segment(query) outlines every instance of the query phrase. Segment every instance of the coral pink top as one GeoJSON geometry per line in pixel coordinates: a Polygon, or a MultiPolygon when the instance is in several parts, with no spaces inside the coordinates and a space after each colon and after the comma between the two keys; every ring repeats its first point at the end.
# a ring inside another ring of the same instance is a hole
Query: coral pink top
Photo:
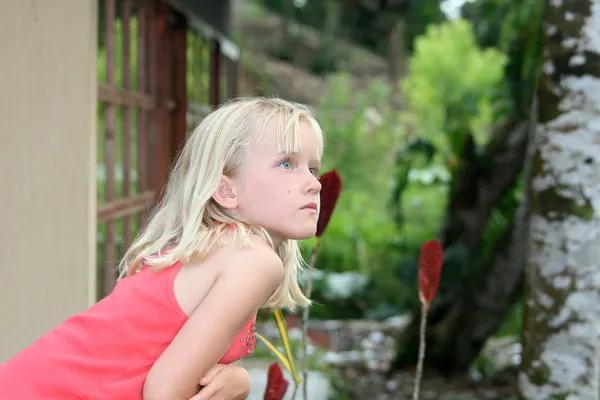
{"type": "MultiPolygon", "coordinates": [[[[147,268],[135,275],[121,280],[111,294],[85,311],[70,318],[5,363],[0,365],[0,400],[38,400],[93,399],[97,400],[142,399],[142,388],[147,374],[154,363],[167,347],[188,318],[179,305],[174,294],[173,283],[181,264],[174,265],[153,273],[147,268]]],[[[252,353],[255,345],[254,331],[256,319],[255,314],[238,335],[219,363],[228,364],[252,353]]]]}

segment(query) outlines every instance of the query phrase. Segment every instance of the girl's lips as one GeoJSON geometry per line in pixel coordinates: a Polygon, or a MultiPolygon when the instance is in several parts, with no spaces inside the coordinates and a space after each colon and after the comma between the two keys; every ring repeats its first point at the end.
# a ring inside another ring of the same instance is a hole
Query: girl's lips
{"type": "Polygon", "coordinates": [[[316,202],[310,202],[312,203],[308,203],[301,208],[304,209],[310,209],[315,211],[316,213],[318,206],[316,202]]]}

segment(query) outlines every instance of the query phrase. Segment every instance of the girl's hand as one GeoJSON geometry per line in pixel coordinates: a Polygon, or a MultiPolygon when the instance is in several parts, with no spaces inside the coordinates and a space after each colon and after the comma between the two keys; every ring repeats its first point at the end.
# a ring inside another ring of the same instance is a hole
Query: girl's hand
{"type": "Polygon", "coordinates": [[[244,400],[249,396],[251,384],[249,376],[247,372],[244,368],[238,366],[217,364],[201,379],[199,383],[202,387],[198,394],[189,400],[244,400]]]}

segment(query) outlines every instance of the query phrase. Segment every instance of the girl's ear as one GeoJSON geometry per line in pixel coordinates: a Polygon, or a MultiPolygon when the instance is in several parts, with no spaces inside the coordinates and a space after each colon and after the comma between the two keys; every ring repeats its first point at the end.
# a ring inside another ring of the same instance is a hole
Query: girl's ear
{"type": "Polygon", "coordinates": [[[228,176],[223,176],[219,185],[212,197],[220,206],[226,209],[233,209],[237,208],[238,204],[238,200],[236,194],[235,188],[232,180],[228,176]]]}

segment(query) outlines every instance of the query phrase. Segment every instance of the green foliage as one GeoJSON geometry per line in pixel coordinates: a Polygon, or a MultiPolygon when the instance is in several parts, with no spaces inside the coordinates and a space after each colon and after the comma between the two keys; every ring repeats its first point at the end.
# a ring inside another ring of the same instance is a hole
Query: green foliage
{"type": "Polygon", "coordinates": [[[252,1],[271,11],[281,15],[286,15],[298,23],[321,30],[327,25],[328,12],[332,4],[343,7],[340,21],[340,34],[360,45],[383,56],[387,56],[389,43],[386,30],[390,28],[395,22],[401,22],[404,26],[402,36],[406,48],[411,52],[414,40],[423,33],[428,25],[442,22],[447,19],[440,8],[441,0],[409,0],[399,7],[382,5],[383,9],[374,9],[359,2],[349,3],[344,3],[339,0],[305,0],[301,1],[287,0],[254,0],[252,1]]]}
{"type": "Polygon", "coordinates": [[[395,113],[388,107],[389,86],[379,81],[373,82],[364,90],[353,91],[351,78],[345,74],[337,74],[330,79],[326,96],[319,102],[317,113],[326,136],[326,153],[324,159],[323,171],[337,169],[343,181],[343,189],[333,217],[322,240],[322,247],[319,253],[318,265],[333,271],[356,270],[368,274],[376,260],[373,256],[387,245],[396,233],[394,222],[390,220],[388,203],[390,194],[394,148],[400,140],[400,130],[395,113]]]}
{"type": "Polygon", "coordinates": [[[319,292],[327,290],[316,288],[316,300],[339,309],[335,310],[314,310],[341,315],[384,316],[413,304],[416,298],[416,262],[420,245],[436,236],[444,213],[451,174],[447,164],[447,156],[459,157],[463,136],[474,131],[481,142],[487,140],[488,127],[492,124],[491,111],[494,91],[501,85],[506,57],[496,49],[479,50],[470,23],[460,20],[429,27],[426,34],[416,40],[414,54],[409,61],[409,73],[402,83],[408,110],[400,114],[389,109],[390,87],[378,81],[363,90],[354,90],[349,76],[337,73],[330,81],[326,95],[319,104],[318,115],[327,136],[327,149],[323,170],[337,168],[345,185],[334,215],[323,239],[317,262],[318,268],[327,272],[357,271],[368,278],[368,284],[363,293],[355,294],[346,299],[328,299],[319,292]],[[407,141],[407,128],[411,137],[407,141]]]}
{"type": "MultiPolygon", "coordinates": [[[[422,242],[435,237],[444,211],[450,175],[444,165],[432,162],[437,151],[428,141],[407,140],[400,119],[400,114],[389,107],[390,86],[380,81],[373,81],[366,88],[357,90],[353,86],[353,82],[347,74],[337,73],[330,79],[325,95],[318,104],[317,115],[327,136],[323,170],[337,169],[343,181],[343,189],[334,214],[322,240],[317,260],[317,269],[325,273],[314,278],[313,296],[317,303],[311,311],[311,316],[318,318],[337,318],[384,317],[397,313],[415,299],[416,260],[422,242]],[[407,161],[404,177],[406,185],[400,189],[404,201],[398,210],[392,199],[399,194],[397,184],[398,158],[407,161]],[[354,286],[355,290],[336,289],[336,284],[347,288],[354,286]],[[346,291],[347,295],[332,296],[346,291]],[[367,284],[361,283],[364,277],[367,284]]],[[[315,241],[310,240],[303,242],[306,256],[315,241]]]]}
{"type": "Polygon", "coordinates": [[[441,23],[447,20],[447,19],[440,7],[442,0],[409,0],[410,4],[404,19],[405,33],[405,42],[404,44],[409,53],[413,53],[415,40],[419,37],[424,34],[428,26],[441,23]]]}
{"type": "MultiPolygon", "coordinates": [[[[317,261],[317,268],[328,273],[339,273],[353,271],[365,276],[371,281],[375,275],[385,274],[388,278],[393,278],[393,267],[398,257],[394,250],[394,242],[398,236],[398,231],[391,214],[389,201],[393,184],[394,156],[403,139],[397,115],[389,106],[390,86],[381,81],[373,81],[365,89],[355,90],[350,76],[342,73],[331,76],[325,95],[320,101],[317,108],[318,117],[326,136],[326,151],[323,163],[323,171],[337,169],[343,181],[343,189],[332,218],[322,239],[317,261]]],[[[333,299],[327,299],[323,294],[325,290],[316,286],[315,297],[318,302],[335,305],[337,310],[331,308],[313,309],[312,316],[318,316],[322,310],[330,317],[334,315],[350,317],[360,317],[368,300],[364,296],[333,299]]],[[[304,245],[307,252],[314,242],[306,241],[304,245]]]]}
{"type": "Polygon", "coordinates": [[[518,302],[514,307],[509,314],[504,323],[496,335],[497,337],[518,336],[520,333],[521,323],[523,316],[523,308],[522,303],[518,302]]]}
{"type": "Polygon", "coordinates": [[[498,110],[502,112],[507,112],[525,114],[529,113],[533,94],[541,68],[541,45],[544,2],[533,0],[477,0],[465,3],[461,11],[464,17],[474,24],[478,44],[483,48],[494,47],[500,49],[508,55],[508,62],[505,69],[505,88],[510,102],[506,103],[510,109],[498,110]]]}
{"type": "MultiPolygon", "coordinates": [[[[494,122],[492,111],[498,90],[502,87],[504,67],[507,61],[506,56],[494,49],[481,50],[478,46],[470,23],[461,19],[428,26],[424,35],[416,39],[413,53],[408,62],[408,74],[400,84],[407,104],[407,109],[402,115],[402,121],[406,123],[411,136],[402,152],[398,154],[396,162],[396,184],[393,199],[397,211],[395,215],[399,228],[398,250],[402,256],[398,264],[397,274],[413,296],[404,296],[404,306],[409,307],[416,304],[416,282],[418,249],[423,242],[437,236],[444,214],[453,170],[460,163],[462,146],[466,135],[472,134],[481,145],[488,140],[488,133],[494,122]]],[[[448,253],[443,279],[445,287],[461,280],[465,273],[460,263],[452,261],[460,259],[460,254],[448,253]]]]}
{"type": "Polygon", "coordinates": [[[312,26],[316,28],[322,28],[325,22],[327,3],[339,0],[306,0],[301,2],[297,2],[293,0],[254,0],[258,3],[273,12],[280,14],[288,14],[295,20],[305,25],[312,26]]]}
{"type": "Polygon", "coordinates": [[[189,102],[204,105],[210,104],[209,97],[209,89],[210,85],[209,78],[209,70],[210,50],[208,40],[200,34],[190,31],[187,34],[187,42],[186,57],[187,67],[186,81],[188,100],[189,102]]]}
{"type": "Polygon", "coordinates": [[[471,131],[478,142],[485,142],[491,121],[492,100],[494,92],[502,82],[504,65],[508,62],[506,56],[494,49],[481,50],[477,45],[471,24],[461,19],[429,27],[424,35],[416,39],[414,55],[408,61],[409,73],[401,84],[408,106],[407,122],[414,128],[414,135],[429,139],[442,152],[459,157],[465,134],[471,131]]]}
{"type": "Polygon", "coordinates": [[[316,74],[323,75],[333,72],[337,70],[337,64],[338,54],[336,43],[336,34],[342,22],[341,18],[342,4],[338,1],[325,1],[325,21],[324,26],[319,38],[319,48],[318,55],[311,65],[311,71],[316,74]]]}
{"type": "Polygon", "coordinates": [[[511,227],[515,213],[524,196],[521,178],[508,191],[498,205],[492,212],[489,222],[484,233],[484,238],[480,254],[482,259],[492,256],[493,247],[497,240],[503,235],[505,231],[511,227]]]}

